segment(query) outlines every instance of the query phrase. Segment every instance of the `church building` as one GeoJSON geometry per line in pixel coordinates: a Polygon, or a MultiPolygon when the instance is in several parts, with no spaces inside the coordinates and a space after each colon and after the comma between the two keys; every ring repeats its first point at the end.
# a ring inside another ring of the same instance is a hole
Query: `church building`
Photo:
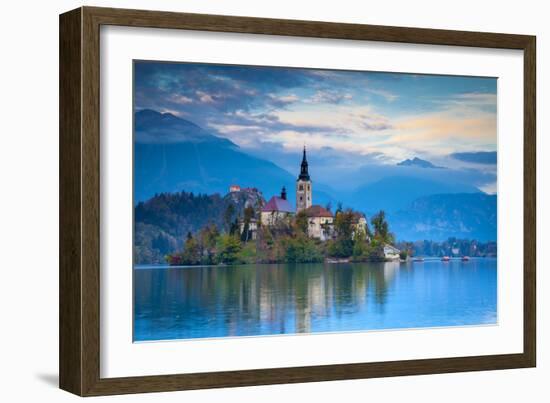
{"type": "Polygon", "coordinates": [[[308,236],[322,240],[326,240],[331,238],[333,231],[333,214],[322,206],[313,204],[312,189],[312,182],[309,173],[305,146],[304,146],[302,159],[300,173],[296,182],[296,209],[297,213],[302,211],[306,214],[308,221],[308,236]]]}
{"type": "Polygon", "coordinates": [[[290,218],[294,215],[294,210],[290,203],[287,200],[286,188],[283,186],[280,196],[274,196],[261,208],[261,221],[264,225],[271,226],[275,226],[281,223],[288,223],[290,218]]]}
{"type": "Polygon", "coordinates": [[[315,238],[324,241],[332,238],[333,234],[334,217],[332,213],[322,206],[313,204],[312,189],[312,182],[309,174],[306,150],[304,145],[302,161],[299,175],[296,181],[296,209],[295,211],[288,201],[285,187],[283,187],[280,196],[274,196],[261,208],[261,221],[263,225],[272,227],[281,224],[288,224],[295,213],[302,213],[306,215],[308,222],[308,237],[315,238]]]}
{"type": "Polygon", "coordinates": [[[303,154],[303,158],[301,164],[301,169],[296,184],[296,211],[297,213],[308,208],[312,205],[312,183],[309,175],[308,168],[308,164],[306,156],[306,149],[304,145],[303,154]]]}

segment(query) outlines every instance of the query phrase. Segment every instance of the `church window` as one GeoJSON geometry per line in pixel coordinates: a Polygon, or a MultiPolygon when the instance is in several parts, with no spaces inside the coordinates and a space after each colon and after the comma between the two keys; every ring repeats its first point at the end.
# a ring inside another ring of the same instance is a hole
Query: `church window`
{"type": "Polygon", "coordinates": [[[302,191],[303,191],[303,186],[301,183],[299,186],[299,190],[302,191]]]}

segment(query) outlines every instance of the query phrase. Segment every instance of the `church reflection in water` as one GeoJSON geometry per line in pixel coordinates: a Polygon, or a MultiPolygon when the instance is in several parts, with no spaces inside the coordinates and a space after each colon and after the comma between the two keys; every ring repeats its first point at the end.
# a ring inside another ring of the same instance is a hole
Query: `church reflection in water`
{"type": "Polygon", "coordinates": [[[136,270],[135,276],[136,292],[136,321],[146,318],[142,332],[150,333],[150,337],[164,339],[179,338],[298,333],[340,330],[339,324],[343,318],[368,309],[371,300],[375,310],[383,311],[388,287],[399,268],[399,263],[380,263],[376,264],[348,264],[328,265],[318,264],[296,265],[266,265],[182,268],[136,270]]]}
{"type": "Polygon", "coordinates": [[[252,265],[206,267],[134,269],[134,341],[308,333],[488,324],[496,323],[497,312],[496,259],[481,258],[463,262],[459,261],[443,262],[439,260],[402,264],[397,262],[375,263],[252,265]]]}

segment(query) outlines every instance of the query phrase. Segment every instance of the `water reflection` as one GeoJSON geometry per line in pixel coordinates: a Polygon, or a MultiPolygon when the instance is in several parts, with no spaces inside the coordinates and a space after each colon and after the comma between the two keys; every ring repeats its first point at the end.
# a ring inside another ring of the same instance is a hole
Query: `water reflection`
{"type": "Polygon", "coordinates": [[[491,323],[496,322],[496,260],[481,259],[466,263],[454,262],[444,264],[438,261],[415,264],[384,263],[350,264],[265,265],[150,269],[135,269],[135,308],[134,337],[135,341],[209,337],[262,335],[392,328],[491,323]]]}

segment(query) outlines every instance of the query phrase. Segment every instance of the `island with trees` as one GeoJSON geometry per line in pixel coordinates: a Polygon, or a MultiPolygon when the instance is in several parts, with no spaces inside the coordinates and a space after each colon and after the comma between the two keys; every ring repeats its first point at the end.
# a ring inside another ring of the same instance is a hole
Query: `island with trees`
{"type": "MultiPolygon", "coordinates": [[[[256,221],[253,207],[246,207],[242,218],[238,217],[233,222],[227,222],[221,230],[213,223],[208,224],[195,234],[188,232],[182,250],[165,256],[169,265],[205,265],[228,264],[281,263],[306,263],[351,261],[355,262],[374,261],[384,261],[396,259],[385,254],[384,247],[394,242],[394,240],[382,210],[371,218],[372,232],[366,221],[357,219],[363,215],[351,209],[338,208],[334,215],[334,219],[330,226],[326,226],[325,230],[330,232],[330,237],[323,240],[310,236],[310,218],[305,210],[299,212],[295,216],[280,220],[274,225],[263,225],[260,219],[256,221]]],[[[232,207],[226,209],[226,217],[232,217],[232,207]]]]}

